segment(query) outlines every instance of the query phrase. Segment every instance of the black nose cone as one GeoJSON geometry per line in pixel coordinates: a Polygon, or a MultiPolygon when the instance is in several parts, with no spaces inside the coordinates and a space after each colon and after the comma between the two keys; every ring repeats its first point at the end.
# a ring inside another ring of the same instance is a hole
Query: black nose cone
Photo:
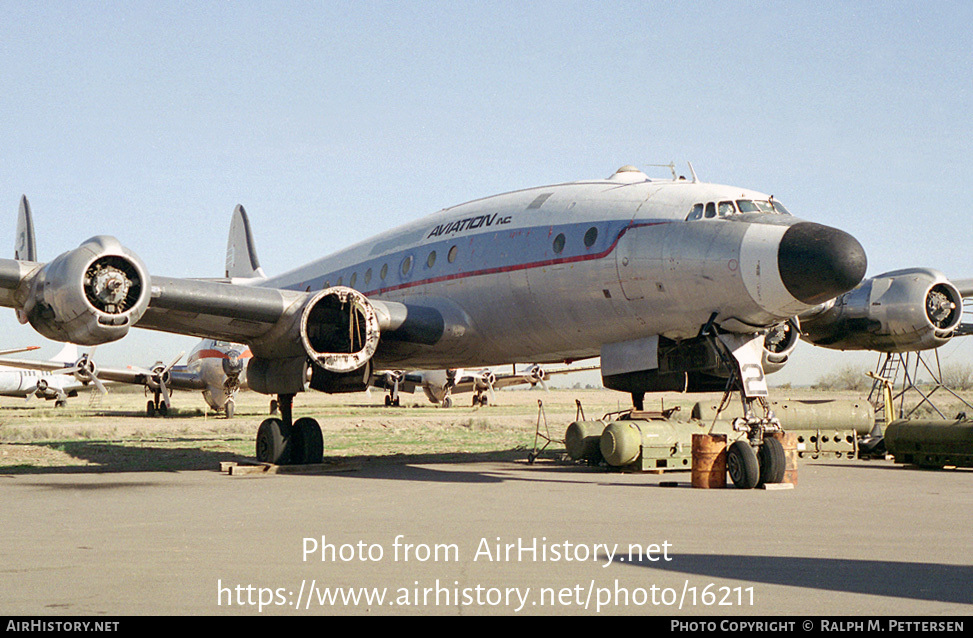
{"type": "Polygon", "coordinates": [[[866,271],[867,262],[865,253],[860,243],[851,235],[838,229],[810,222],[799,222],[788,229],[782,237],[778,250],[778,266],[782,282],[793,297],[808,304],[822,303],[852,289],[860,283],[866,271]]]}

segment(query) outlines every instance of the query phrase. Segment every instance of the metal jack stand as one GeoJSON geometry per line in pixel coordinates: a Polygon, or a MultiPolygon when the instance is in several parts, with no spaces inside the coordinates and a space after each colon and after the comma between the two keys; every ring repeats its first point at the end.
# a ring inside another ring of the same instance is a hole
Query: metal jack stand
{"type": "MultiPolygon", "coordinates": [[[[532,464],[536,460],[540,453],[544,451],[551,442],[563,443],[565,441],[552,439],[550,433],[543,407],[542,401],[538,399],[538,415],[535,430],[535,435],[534,448],[528,455],[528,464],[532,464]],[[543,417],[545,433],[542,434],[540,430],[542,417],[543,417]],[[545,442],[541,448],[538,448],[538,440],[542,438],[545,442]]],[[[578,407],[580,411],[580,402],[578,402],[578,407]]]]}

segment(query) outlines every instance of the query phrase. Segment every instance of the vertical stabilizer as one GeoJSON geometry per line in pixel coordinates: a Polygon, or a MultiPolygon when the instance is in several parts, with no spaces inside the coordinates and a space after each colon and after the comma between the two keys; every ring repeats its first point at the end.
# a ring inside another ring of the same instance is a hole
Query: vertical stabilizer
{"type": "Polygon", "coordinates": [[[68,364],[73,364],[79,359],[77,344],[65,343],[65,344],[61,351],[49,361],[68,364]]]}
{"type": "Polygon", "coordinates": [[[37,254],[33,222],[29,203],[26,196],[22,196],[19,209],[15,240],[15,247],[14,258],[18,260],[35,262],[37,259],[37,254]]]}
{"type": "Polygon", "coordinates": [[[243,205],[237,205],[233,213],[227,247],[225,270],[225,276],[231,279],[238,278],[247,279],[258,278],[262,279],[267,277],[259,264],[248,218],[243,205]]]}

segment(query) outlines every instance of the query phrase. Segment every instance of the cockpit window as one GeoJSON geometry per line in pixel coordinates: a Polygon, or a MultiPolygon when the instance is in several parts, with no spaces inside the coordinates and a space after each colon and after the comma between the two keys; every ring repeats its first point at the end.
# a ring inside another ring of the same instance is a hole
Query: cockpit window
{"type": "Polygon", "coordinates": [[[778,202],[774,200],[737,200],[736,203],[741,213],[757,212],[768,213],[773,213],[789,215],[790,213],[778,202]]]}
{"type": "Polygon", "coordinates": [[[686,220],[691,221],[704,218],[709,219],[718,217],[725,217],[734,215],[738,213],[764,213],[790,215],[786,208],[777,201],[772,198],[768,200],[756,200],[742,199],[734,201],[709,202],[705,204],[701,203],[694,204],[691,212],[687,215],[686,220]]]}

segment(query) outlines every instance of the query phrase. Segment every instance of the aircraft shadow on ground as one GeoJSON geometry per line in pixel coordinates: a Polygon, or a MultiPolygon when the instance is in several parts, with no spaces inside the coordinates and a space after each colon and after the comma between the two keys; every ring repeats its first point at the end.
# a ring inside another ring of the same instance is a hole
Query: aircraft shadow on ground
{"type": "MultiPolygon", "coordinates": [[[[254,463],[254,458],[228,451],[205,450],[198,447],[162,447],[149,444],[135,445],[101,441],[71,441],[31,444],[59,451],[88,464],[51,466],[35,465],[14,465],[0,468],[0,474],[65,474],[163,472],[173,472],[197,470],[219,471],[221,462],[254,463]]],[[[328,456],[324,458],[323,471],[296,471],[288,473],[325,476],[349,476],[419,481],[464,483],[475,482],[501,482],[508,479],[489,471],[449,471],[417,466],[428,465],[467,464],[486,462],[511,462],[524,461],[528,453],[523,448],[496,451],[406,454],[397,454],[389,456],[328,456]],[[329,464],[339,470],[343,467],[354,471],[333,473],[328,471],[329,464]]],[[[180,438],[179,442],[186,443],[194,440],[180,438]]]]}
{"type": "Polygon", "coordinates": [[[671,555],[672,561],[656,561],[616,562],[648,568],[749,582],[861,594],[951,603],[973,604],[973,591],[968,587],[973,575],[973,566],[858,559],[692,554],[671,555]]]}

